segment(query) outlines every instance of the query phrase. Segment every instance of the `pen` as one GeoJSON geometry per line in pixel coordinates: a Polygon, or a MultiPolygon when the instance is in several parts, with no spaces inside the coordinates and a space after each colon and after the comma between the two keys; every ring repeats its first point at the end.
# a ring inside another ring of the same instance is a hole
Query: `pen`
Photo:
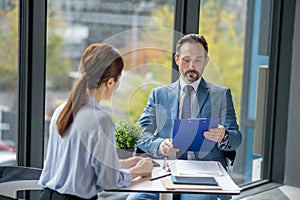
{"type": "Polygon", "coordinates": [[[166,174],[152,178],[149,180],[151,181],[155,180],[166,177],[171,175],[171,173],[167,173],[169,174],[166,174]]]}

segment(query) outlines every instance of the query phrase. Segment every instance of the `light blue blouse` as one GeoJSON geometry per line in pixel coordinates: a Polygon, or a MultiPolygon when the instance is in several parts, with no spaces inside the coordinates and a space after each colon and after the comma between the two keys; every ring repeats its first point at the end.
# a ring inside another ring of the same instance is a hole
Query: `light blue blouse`
{"type": "Polygon", "coordinates": [[[120,169],[120,165],[116,151],[116,145],[115,141],[113,123],[110,116],[100,108],[98,102],[90,96],[88,104],[81,107],[75,117],[73,122],[63,137],[58,134],[56,123],[58,117],[65,104],[58,107],[52,116],[50,127],[50,134],[46,159],[45,164],[39,182],[40,186],[49,188],[63,194],[70,194],[85,198],[90,198],[94,196],[105,189],[109,189],[127,186],[131,183],[132,178],[128,170],[120,169]]]}

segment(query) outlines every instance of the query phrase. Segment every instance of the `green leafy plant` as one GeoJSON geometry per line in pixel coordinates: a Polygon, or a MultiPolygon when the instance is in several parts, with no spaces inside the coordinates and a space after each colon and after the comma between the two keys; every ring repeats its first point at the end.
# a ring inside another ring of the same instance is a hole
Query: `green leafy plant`
{"type": "Polygon", "coordinates": [[[115,122],[115,135],[117,147],[121,149],[134,149],[138,140],[141,138],[141,133],[142,129],[141,126],[135,123],[126,120],[123,120],[115,122]]]}

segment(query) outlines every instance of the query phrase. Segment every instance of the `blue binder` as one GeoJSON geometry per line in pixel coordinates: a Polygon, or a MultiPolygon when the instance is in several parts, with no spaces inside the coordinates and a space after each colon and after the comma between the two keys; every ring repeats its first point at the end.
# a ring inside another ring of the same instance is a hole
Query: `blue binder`
{"type": "Polygon", "coordinates": [[[189,176],[176,176],[172,175],[171,178],[172,182],[175,184],[181,184],[198,185],[213,185],[217,186],[218,184],[218,183],[214,177],[205,177],[195,176],[197,177],[189,176]]]}
{"type": "MultiPolygon", "coordinates": [[[[199,152],[203,143],[205,139],[204,135],[203,137],[203,132],[209,130],[210,128],[214,128],[218,127],[219,119],[217,118],[197,118],[195,119],[175,119],[174,121],[173,134],[173,143],[174,147],[178,148],[182,151],[194,151],[199,152]]],[[[210,146],[213,141],[208,140],[206,143],[210,146]]]]}

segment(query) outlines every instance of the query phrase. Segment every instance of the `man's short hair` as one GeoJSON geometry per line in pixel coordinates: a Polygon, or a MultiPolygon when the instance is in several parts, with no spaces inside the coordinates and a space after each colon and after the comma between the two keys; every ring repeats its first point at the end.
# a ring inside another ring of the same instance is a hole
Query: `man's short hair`
{"type": "Polygon", "coordinates": [[[205,38],[204,37],[204,36],[196,34],[188,34],[184,36],[177,42],[176,49],[176,55],[179,55],[182,44],[187,43],[185,42],[194,43],[201,43],[203,46],[205,50],[205,56],[209,55],[208,54],[208,44],[205,38]]]}

